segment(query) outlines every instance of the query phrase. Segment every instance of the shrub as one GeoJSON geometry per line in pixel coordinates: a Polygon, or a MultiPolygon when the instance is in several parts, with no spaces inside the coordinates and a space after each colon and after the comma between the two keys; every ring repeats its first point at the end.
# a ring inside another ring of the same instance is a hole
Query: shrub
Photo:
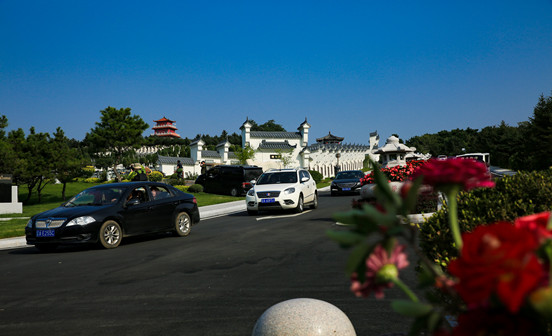
{"type": "Polygon", "coordinates": [[[188,187],[184,185],[174,185],[174,187],[184,192],[188,192],[188,187]]]}
{"type": "Polygon", "coordinates": [[[151,181],[158,182],[162,181],[163,177],[163,173],[162,173],[158,171],[153,171],[149,174],[148,179],[151,181]]]}
{"type": "Polygon", "coordinates": [[[317,184],[321,182],[323,180],[323,176],[320,172],[312,170],[309,170],[309,172],[313,178],[314,180],[317,184]]]}
{"type": "Polygon", "coordinates": [[[198,193],[203,192],[203,186],[199,184],[194,184],[189,187],[188,188],[188,192],[194,193],[198,193]]]}
{"type": "Polygon", "coordinates": [[[92,177],[95,171],[95,167],[93,166],[87,166],[82,168],[82,175],[85,179],[86,178],[92,177]]]}
{"type": "MultiPolygon", "coordinates": [[[[482,188],[460,193],[458,197],[458,221],[462,232],[471,231],[477,226],[502,221],[513,222],[517,217],[552,210],[552,170],[546,171],[520,172],[513,176],[496,180],[496,188],[482,188]]],[[[421,226],[420,237],[420,247],[429,258],[442,266],[446,266],[450,259],[457,256],[457,251],[454,246],[452,237],[449,227],[446,203],[442,209],[429,219],[421,226]]]]}
{"type": "Polygon", "coordinates": [[[185,184],[183,179],[173,178],[172,177],[165,180],[164,179],[164,183],[174,186],[180,185],[184,185],[185,184]]]}
{"type": "Polygon", "coordinates": [[[91,177],[90,178],[86,178],[84,181],[84,182],[89,183],[99,183],[103,181],[99,178],[91,177]]]}

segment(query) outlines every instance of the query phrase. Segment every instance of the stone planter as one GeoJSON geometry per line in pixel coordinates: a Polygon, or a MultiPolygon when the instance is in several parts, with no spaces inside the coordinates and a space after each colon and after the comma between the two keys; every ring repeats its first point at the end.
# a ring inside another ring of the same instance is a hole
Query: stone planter
{"type": "Polygon", "coordinates": [[[312,335],[323,336],[356,336],[354,328],[348,317],[339,309],[333,305],[324,301],[310,298],[298,298],[281,302],[267,309],[257,321],[253,330],[252,336],[282,336],[286,335],[301,336],[308,336],[312,335]]]}

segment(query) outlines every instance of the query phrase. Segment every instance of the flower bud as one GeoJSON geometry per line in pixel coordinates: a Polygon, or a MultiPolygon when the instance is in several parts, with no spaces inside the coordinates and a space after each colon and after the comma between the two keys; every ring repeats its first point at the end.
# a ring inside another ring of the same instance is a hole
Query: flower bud
{"type": "Polygon", "coordinates": [[[398,272],[399,274],[397,267],[393,264],[387,264],[383,266],[382,266],[376,275],[376,281],[381,284],[384,283],[390,283],[394,281],[394,280],[398,278],[398,272]]]}
{"type": "Polygon", "coordinates": [[[535,310],[542,316],[549,320],[552,320],[552,287],[543,287],[536,290],[529,296],[529,300],[535,310]]]}

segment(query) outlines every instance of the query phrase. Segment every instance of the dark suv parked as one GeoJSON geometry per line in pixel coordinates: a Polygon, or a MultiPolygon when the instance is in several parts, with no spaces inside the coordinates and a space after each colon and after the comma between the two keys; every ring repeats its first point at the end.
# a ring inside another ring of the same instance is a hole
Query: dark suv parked
{"type": "Polygon", "coordinates": [[[253,185],[253,184],[263,172],[261,167],[255,166],[227,165],[220,165],[209,169],[206,173],[201,175],[196,179],[195,183],[203,186],[205,192],[219,194],[229,194],[233,196],[244,195],[253,185]]]}

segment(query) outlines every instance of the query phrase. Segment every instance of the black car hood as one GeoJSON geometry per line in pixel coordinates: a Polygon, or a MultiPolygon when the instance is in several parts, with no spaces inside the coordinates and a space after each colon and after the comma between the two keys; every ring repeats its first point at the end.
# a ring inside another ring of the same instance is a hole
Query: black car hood
{"type": "Polygon", "coordinates": [[[359,182],[361,181],[357,178],[353,179],[336,179],[332,181],[335,183],[348,183],[359,182]]]}
{"type": "Polygon", "coordinates": [[[114,205],[104,205],[102,206],[83,206],[65,207],[63,206],[46,211],[36,215],[35,218],[45,218],[49,217],[56,218],[72,218],[89,215],[92,216],[96,213],[104,210],[114,205]]]}

